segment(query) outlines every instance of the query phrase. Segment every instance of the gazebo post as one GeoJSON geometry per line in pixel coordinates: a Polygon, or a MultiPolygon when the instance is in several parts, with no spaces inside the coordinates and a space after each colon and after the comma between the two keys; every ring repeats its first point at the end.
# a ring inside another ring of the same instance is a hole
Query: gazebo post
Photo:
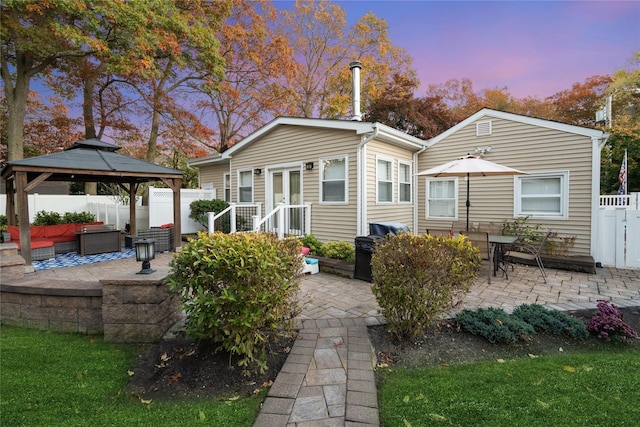
{"type": "Polygon", "coordinates": [[[5,183],[6,193],[6,209],[7,225],[12,226],[16,226],[16,215],[15,196],[16,192],[15,187],[15,178],[16,177],[12,176],[7,179],[5,183]]]}
{"type": "Polygon", "coordinates": [[[129,234],[133,236],[137,235],[136,212],[136,202],[137,184],[133,181],[129,183],[129,200],[130,210],[129,214],[130,218],[130,224],[129,234]]]}
{"type": "Polygon", "coordinates": [[[25,268],[32,266],[31,241],[28,205],[27,178],[27,173],[22,171],[15,171],[15,181],[17,200],[20,243],[20,252],[22,257],[25,261],[25,268]]]}
{"type": "Polygon", "coordinates": [[[173,250],[176,251],[178,247],[180,247],[182,242],[181,235],[181,179],[172,179],[173,183],[172,187],[173,193],[173,206],[174,228],[174,246],[173,250]]]}

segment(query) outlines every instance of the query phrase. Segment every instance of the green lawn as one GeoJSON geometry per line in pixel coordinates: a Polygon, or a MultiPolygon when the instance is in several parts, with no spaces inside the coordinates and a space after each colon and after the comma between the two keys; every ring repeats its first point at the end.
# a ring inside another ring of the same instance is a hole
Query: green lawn
{"type": "Polygon", "coordinates": [[[445,367],[382,371],[382,385],[379,389],[379,402],[382,426],[422,427],[429,426],[527,426],[638,426],[640,421],[640,348],[637,343],[631,346],[612,345],[609,349],[572,355],[518,359],[516,360],[474,363],[445,367]]]}
{"type": "Polygon", "coordinates": [[[230,401],[209,400],[144,403],[123,391],[136,353],[136,347],[104,343],[101,338],[81,335],[62,334],[5,326],[0,327],[0,426],[187,426],[198,425],[235,426],[244,427],[251,426],[257,414],[262,395],[230,401]]]}

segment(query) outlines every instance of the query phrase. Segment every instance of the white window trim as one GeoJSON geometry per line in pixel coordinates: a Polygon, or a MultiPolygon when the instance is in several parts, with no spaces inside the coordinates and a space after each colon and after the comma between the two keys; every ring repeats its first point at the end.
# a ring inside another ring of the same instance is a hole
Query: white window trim
{"type": "Polygon", "coordinates": [[[349,159],[347,154],[343,154],[341,155],[329,156],[320,158],[318,167],[319,169],[318,177],[319,181],[319,204],[326,205],[349,205],[349,159]],[[324,194],[323,183],[323,163],[328,160],[344,160],[345,170],[344,188],[345,200],[343,201],[323,201],[324,194]]]}
{"type": "Polygon", "coordinates": [[[237,194],[237,201],[239,204],[244,203],[252,203],[254,202],[255,192],[255,186],[253,169],[239,169],[237,172],[237,188],[236,186],[237,194]],[[240,183],[241,185],[240,175],[244,172],[249,172],[251,177],[251,201],[245,201],[241,202],[240,199],[240,183]]]}
{"type": "Polygon", "coordinates": [[[425,192],[425,219],[430,220],[448,220],[457,221],[459,213],[459,177],[446,177],[444,178],[427,178],[425,181],[426,185],[425,192]],[[435,181],[454,181],[454,217],[447,217],[437,216],[431,217],[429,214],[429,198],[430,182],[435,181]]]}
{"type": "Polygon", "coordinates": [[[229,198],[231,199],[232,197],[231,174],[227,172],[223,174],[223,198],[224,198],[226,202],[231,203],[231,200],[227,200],[226,201],[227,190],[229,190],[229,198]],[[227,179],[228,177],[228,181],[229,187],[227,187],[227,179]]]}
{"type": "Polygon", "coordinates": [[[398,164],[397,168],[398,174],[398,187],[397,185],[398,193],[398,204],[411,204],[413,195],[412,164],[406,161],[398,160],[398,164]],[[401,165],[408,166],[409,170],[409,181],[403,183],[400,178],[401,165]],[[401,200],[401,193],[402,195],[401,186],[403,184],[408,184],[410,189],[409,194],[409,200],[405,201],[401,200]]]}
{"type": "Polygon", "coordinates": [[[376,204],[385,205],[394,204],[394,180],[395,176],[394,169],[394,159],[380,156],[376,156],[375,171],[375,177],[376,199],[376,204]],[[379,183],[380,182],[378,175],[378,165],[379,161],[383,161],[388,162],[391,166],[391,181],[381,181],[384,182],[391,182],[391,201],[380,201],[379,196],[379,183]]]}
{"type": "Polygon", "coordinates": [[[518,175],[514,176],[514,218],[527,216],[533,219],[569,219],[569,171],[559,171],[557,172],[531,173],[524,175],[518,175]],[[561,178],[561,183],[560,187],[561,195],[560,205],[561,213],[530,212],[523,212],[521,205],[521,183],[524,180],[534,178],[561,178]]]}

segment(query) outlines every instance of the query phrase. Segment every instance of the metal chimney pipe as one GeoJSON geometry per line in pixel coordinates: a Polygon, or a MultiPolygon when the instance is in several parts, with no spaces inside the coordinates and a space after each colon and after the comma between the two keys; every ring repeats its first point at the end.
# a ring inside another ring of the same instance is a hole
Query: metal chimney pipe
{"type": "Polygon", "coordinates": [[[350,69],[352,72],[352,105],[353,115],[351,120],[358,121],[362,120],[360,109],[360,72],[362,65],[360,61],[355,61],[350,63],[350,69]]]}

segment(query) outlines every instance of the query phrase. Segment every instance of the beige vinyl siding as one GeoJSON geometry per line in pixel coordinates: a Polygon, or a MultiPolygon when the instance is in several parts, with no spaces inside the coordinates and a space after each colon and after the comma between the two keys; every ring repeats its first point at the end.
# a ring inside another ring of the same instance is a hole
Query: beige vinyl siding
{"type": "MultiPolygon", "coordinates": [[[[572,255],[590,255],[591,198],[592,190],[592,143],[591,138],[570,133],[492,117],[482,117],[478,121],[492,120],[492,135],[476,137],[475,121],[429,148],[420,156],[418,171],[425,170],[469,153],[474,154],[475,147],[492,146],[491,150],[482,158],[530,173],[569,171],[569,199],[567,219],[546,219],[530,218],[529,224],[541,224],[544,228],[556,231],[562,236],[577,236],[572,255]]],[[[514,217],[514,176],[495,177],[470,177],[470,223],[512,221],[514,217]]],[[[426,220],[426,177],[418,177],[418,215],[419,229],[424,232],[425,228],[445,226],[449,221],[426,220]]],[[[460,177],[458,183],[458,224],[465,224],[466,178],[460,177]]]]}
{"type": "Polygon", "coordinates": [[[224,173],[229,172],[229,166],[228,162],[221,162],[215,164],[199,167],[199,182],[200,186],[212,183],[216,191],[216,198],[224,201],[224,173]]]}
{"type": "MultiPolygon", "coordinates": [[[[366,145],[366,204],[367,208],[366,219],[368,230],[368,223],[391,221],[402,223],[413,229],[413,205],[406,203],[399,203],[398,192],[399,171],[398,162],[399,160],[406,163],[413,164],[413,152],[402,148],[373,140],[366,145]],[[393,174],[393,202],[389,203],[378,203],[376,198],[377,194],[377,159],[387,160],[391,162],[393,174]]],[[[416,172],[412,169],[412,174],[416,172]]]]}
{"type": "MultiPolygon", "coordinates": [[[[234,154],[232,165],[234,180],[237,170],[261,168],[262,174],[254,177],[254,201],[263,204],[263,216],[266,212],[267,201],[265,195],[269,169],[282,164],[300,168],[302,179],[302,195],[304,203],[312,203],[312,229],[314,234],[320,241],[339,240],[354,242],[357,221],[356,212],[356,177],[357,165],[356,150],[361,138],[352,131],[346,131],[283,125],[246,148],[234,154]],[[334,157],[347,155],[348,173],[348,204],[320,204],[320,159],[334,157]],[[305,170],[306,162],[314,162],[313,170],[305,170]]],[[[236,196],[234,184],[234,200],[236,196]]]]}

